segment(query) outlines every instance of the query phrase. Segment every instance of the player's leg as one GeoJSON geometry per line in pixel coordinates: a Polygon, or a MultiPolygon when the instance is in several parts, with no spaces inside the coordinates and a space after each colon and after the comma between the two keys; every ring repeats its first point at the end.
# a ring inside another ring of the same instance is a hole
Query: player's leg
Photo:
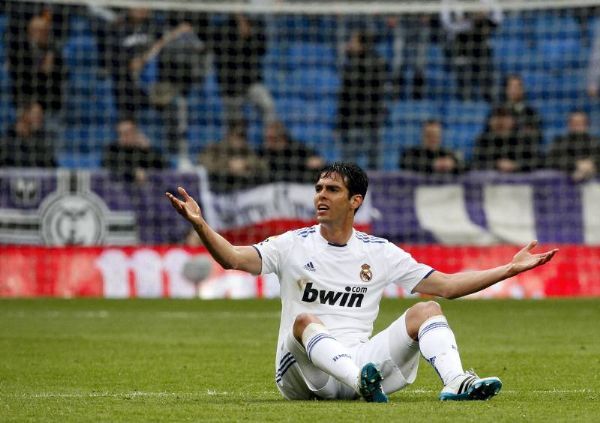
{"type": "Polygon", "coordinates": [[[334,338],[320,320],[316,316],[306,313],[302,313],[296,317],[293,327],[294,338],[304,347],[308,359],[315,367],[332,376],[364,397],[369,402],[387,402],[387,398],[381,389],[381,376],[378,369],[371,363],[367,363],[360,369],[355,363],[351,351],[334,338]]]}
{"type": "Polygon", "coordinates": [[[462,365],[455,337],[438,303],[431,301],[416,304],[406,311],[406,329],[409,336],[413,339],[418,341],[421,353],[436,371],[445,386],[440,395],[440,399],[445,400],[488,399],[497,394],[502,386],[501,381],[496,377],[482,379],[473,373],[464,371],[462,365]]]}
{"type": "Polygon", "coordinates": [[[406,314],[406,312],[385,329],[373,337],[368,342],[358,345],[355,349],[355,361],[359,366],[365,363],[372,362],[376,363],[383,377],[382,386],[383,391],[388,394],[395,392],[414,382],[416,377],[420,358],[419,344],[408,335],[405,322],[406,314]]]}

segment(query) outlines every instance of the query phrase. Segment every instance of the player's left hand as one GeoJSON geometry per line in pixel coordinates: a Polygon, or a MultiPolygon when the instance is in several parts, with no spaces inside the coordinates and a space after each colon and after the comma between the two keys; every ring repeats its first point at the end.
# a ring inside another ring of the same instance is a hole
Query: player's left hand
{"type": "Polygon", "coordinates": [[[168,192],[166,194],[167,198],[170,200],[172,205],[178,213],[189,221],[193,224],[198,223],[202,221],[202,217],[201,210],[199,206],[195,200],[187,193],[183,187],[178,187],[178,193],[183,197],[183,201],[178,198],[172,194],[168,192]]]}
{"type": "Polygon", "coordinates": [[[529,270],[546,263],[552,259],[559,250],[557,248],[541,253],[533,254],[532,251],[537,244],[537,240],[533,240],[513,257],[512,263],[512,269],[515,275],[522,272],[529,270]]]}

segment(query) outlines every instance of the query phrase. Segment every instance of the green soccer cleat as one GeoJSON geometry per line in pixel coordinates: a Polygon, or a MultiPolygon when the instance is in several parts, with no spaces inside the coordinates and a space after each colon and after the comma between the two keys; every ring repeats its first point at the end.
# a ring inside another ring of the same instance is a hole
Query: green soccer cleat
{"type": "Polygon", "coordinates": [[[383,391],[381,385],[383,378],[378,368],[372,363],[367,363],[362,367],[360,375],[360,383],[359,390],[361,395],[367,402],[386,403],[388,402],[388,397],[383,391]]]}
{"type": "Polygon", "coordinates": [[[488,400],[499,393],[502,386],[500,379],[496,377],[480,378],[472,371],[469,371],[455,378],[447,385],[442,390],[439,397],[441,401],[484,400],[488,400]]]}

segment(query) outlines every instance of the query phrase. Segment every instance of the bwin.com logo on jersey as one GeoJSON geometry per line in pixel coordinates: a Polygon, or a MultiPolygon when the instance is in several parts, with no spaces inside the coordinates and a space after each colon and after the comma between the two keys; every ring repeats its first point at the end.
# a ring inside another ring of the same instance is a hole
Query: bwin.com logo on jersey
{"type": "Polygon", "coordinates": [[[353,287],[347,286],[344,288],[344,292],[337,291],[321,290],[313,287],[313,282],[309,282],[305,285],[301,301],[309,303],[318,302],[321,304],[325,304],[335,306],[360,308],[365,295],[368,289],[365,287],[353,287]]]}

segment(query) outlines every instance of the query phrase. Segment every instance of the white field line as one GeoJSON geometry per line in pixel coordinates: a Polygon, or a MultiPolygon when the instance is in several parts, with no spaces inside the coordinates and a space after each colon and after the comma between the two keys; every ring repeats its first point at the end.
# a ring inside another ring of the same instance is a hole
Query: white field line
{"type": "MultiPolygon", "coordinates": [[[[526,390],[522,391],[502,389],[499,394],[510,394],[508,395],[517,394],[531,393],[538,394],[559,394],[592,393],[596,393],[596,390],[591,389],[582,388],[584,389],[559,389],[537,390],[526,390]]],[[[421,389],[411,389],[413,390],[401,391],[403,395],[436,394],[440,392],[435,390],[421,389]]]]}
{"type": "MultiPolygon", "coordinates": [[[[0,398],[23,398],[28,399],[43,398],[133,398],[138,397],[142,398],[146,397],[153,398],[182,398],[180,397],[193,398],[207,396],[232,396],[236,393],[223,391],[208,390],[204,392],[151,392],[137,391],[113,393],[109,392],[70,393],[50,392],[16,394],[0,394],[0,398]]],[[[266,395],[276,394],[276,391],[267,391],[257,394],[266,395]]]]}
{"type": "MultiPolygon", "coordinates": [[[[194,312],[174,311],[176,312],[164,311],[148,311],[147,314],[167,319],[188,319],[208,316],[218,318],[242,318],[247,319],[276,318],[280,317],[280,312],[253,312],[209,311],[199,310],[194,312]]],[[[103,319],[119,315],[121,317],[129,312],[110,312],[106,310],[84,311],[61,311],[55,310],[40,312],[30,311],[26,312],[22,311],[4,313],[0,313],[0,315],[16,318],[29,318],[36,317],[51,318],[66,317],[96,319],[103,319]]],[[[143,314],[144,312],[137,311],[135,314],[143,314]]]]}
{"type": "MultiPolygon", "coordinates": [[[[29,393],[17,394],[0,394],[0,398],[42,399],[47,398],[148,398],[178,398],[182,397],[193,398],[208,396],[243,396],[249,393],[236,392],[218,391],[209,389],[203,392],[148,392],[142,391],[120,392],[115,393],[107,392],[72,393],[50,392],[29,393]]],[[[508,395],[528,393],[541,394],[552,394],[558,395],[565,394],[587,394],[598,393],[591,389],[551,389],[547,390],[534,390],[528,391],[506,390],[501,391],[501,394],[508,395]]],[[[401,395],[418,395],[427,394],[435,395],[439,392],[435,390],[419,389],[403,391],[401,395]]],[[[259,393],[253,393],[253,395],[272,395],[278,393],[275,391],[267,391],[259,393]]]]}

